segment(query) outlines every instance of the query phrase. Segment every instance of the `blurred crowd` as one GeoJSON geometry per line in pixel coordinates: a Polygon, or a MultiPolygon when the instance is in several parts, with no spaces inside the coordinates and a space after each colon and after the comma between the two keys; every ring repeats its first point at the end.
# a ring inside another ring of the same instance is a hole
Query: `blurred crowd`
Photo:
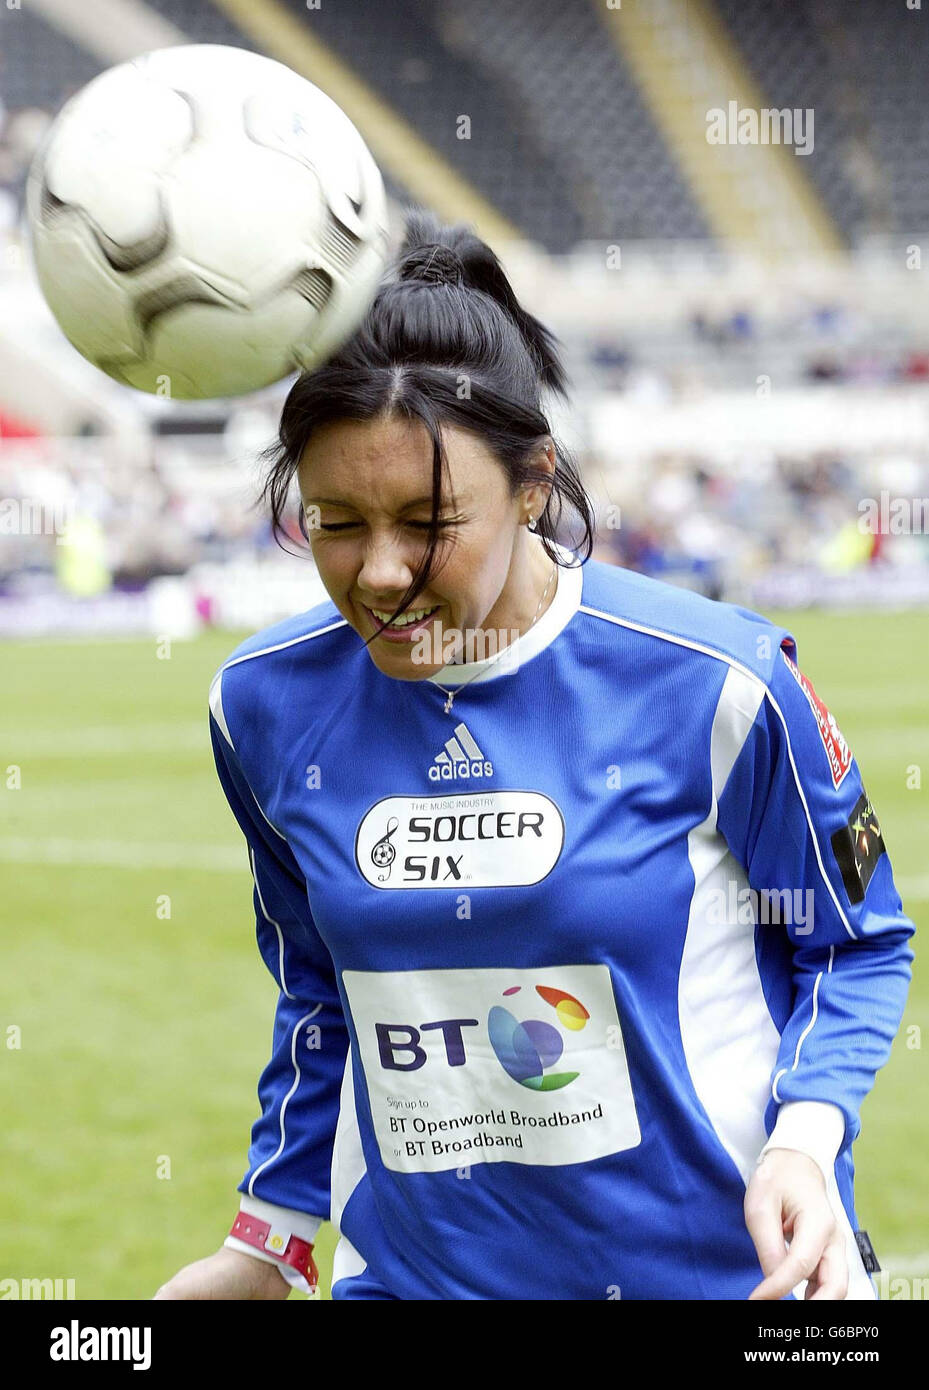
{"type": "MultiPolygon", "coordinates": [[[[686,448],[664,445],[624,452],[621,443],[608,457],[591,444],[574,449],[598,515],[595,558],[700,590],[711,597],[752,604],[764,576],[822,576],[833,588],[804,588],[811,600],[834,597],[843,576],[868,576],[876,593],[883,577],[906,569],[929,578],[929,543],[925,526],[891,531],[864,525],[862,503],[885,492],[895,497],[929,500],[929,445],[901,449],[889,440],[885,447],[750,447],[740,454],[716,447],[711,428],[686,448]]],[[[137,407],[141,445],[131,463],[97,420],[84,428],[85,437],[43,437],[42,424],[17,414],[18,402],[0,392],[0,605],[54,593],[78,598],[141,591],[154,580],[188,575],[199,567],[243,567],[280,559],[268,522],[257,504],[260,481],[254,461],[258,446],[273,439],[280,402],[223,406],[208,432],[159,437],[156,418],[137,407]]],[[[584,387],[573,404],[583,437],[585,403],[597,392],[658,413],[686,401],[738,390],[750,397],[764,380],[818,394],[817,388],[841,387],[851,400],[864,390],[918,389],[929,384],[929,347],[892,329],[880,331],[828,296],[785,299],[783,312],[697,296],[665,330],[644,326],[632,334],[568,336],[572,378],[584,387]]],[[[50,113],[36,106],[6,112],[0,100],[0,247],[11,247],[0,267],[23,284],[26,271],[17,236],[29,163],[49,124],[50,113]]],[[[45,358],[74,352],[57,336],[45,358]]],[[[306,549],[293,519],[290,548],[306,549]]],[[[114,385],[100,375],[100,397],[114,385]]],[[[157,402],[177,417],[176,403],[157,402]]]]}
{"type": "MultiPolygon", "coordinates": [[[[623,471],[584,451],[578,457],[598,518],[595,558],[699,590],[713,597],[748,602],[760,575],[783,570],[814,570],[828,576],[915,566],[929,575],[929,537],[918,526],[891,534],[870,524],[865,500],[888,496],[929,500],[929,458],[854,456],[831,452],[804,456],[754,455],[737,469],[704,451],[658,453],[623,471]]],[[[198,565],[234,565],[277,553],[269,524],[257,501],[260,478],[253,462],[230,450],[221,436],[190,442],[152,439],[146,464],[129,467],[101,441],[8,440],[0,450],[0,600],[58,589],[84,595],[110,590],[138,590],[157,577],[184,575],[198,565]]],[[[294,551],[306,547],[293,518],[288,544],[294,551]]],[[[559,538],[571,539],[567,524],[559,538]]]]}
{"type": "MultiPolygon", "coordinates": [[[[608,477],[610,502],[601,507],[596,558],[700,590],[710,597],[749,602],[759,577],[775,571],[816,572],[828,577],[867,571],[875,577],[896,567],[929,571],[929,534],[887,525],[888,506],[886,500],[881,530],[880,494],[898,499],[926,499],[929,509],[929,460],[893,456],[860,458],[831,452],[802,457],[756,454],[740,472],[724,467],[708,453],[656,454],[636,486],[616,473],[608,477]]],[[[910,513],[918,528],[923,515],[916,505],[910,513]]]]}
{"type": "Polygon", "coordinates": [[[221,440],[214,441],[215,459],[206,464],[202,447],[185,454],[184,447],[151,440],[147,464],[127,466],[104,443],[90,440],[50,441],[37,438],[0,448],[0,495],[7,510],[0,513],[0,596],[12,596],[53,587],[69,587],[68,573],[77,551],[86,559],[92,551],[95,580],[77,584],[75,590],[138,589],[157,577],[183,575],[199,563],[227,564],[242,556],[253,556],[273,545],[269,527],[259,510],[245,470],[229,468],[224,483],[221,440]]]}

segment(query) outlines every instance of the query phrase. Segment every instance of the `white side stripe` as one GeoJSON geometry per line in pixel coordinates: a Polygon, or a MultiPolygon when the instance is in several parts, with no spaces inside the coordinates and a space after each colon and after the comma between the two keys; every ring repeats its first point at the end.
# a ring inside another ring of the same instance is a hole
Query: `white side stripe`
{"type": "Polygon", "coordinates": [[[249,845],[249,860],[256,891],[262,913],[266,921],[275,928],[278,937],[279,947],[279,973],[281,990],[287,998],[293,999],[294,997],[288,990],[286,986],[284,966],[284,942],[282,929],[276,920],[272,919],[267,911],[258,881],[254,850],[249,845]]]}
{"type": "MultiPolygon", "coordinates": [[[[814,984],[812,999],[812,1015],[810,1021],[801,1034],[798,1040],[793,1063],[789,1070],[796,1071],[799,1062],[802,1045],[806,1038],[812,1030],[818,1016],[818,992],[823,973],[831,973],[833,965],[835,948],[833,944],[830,948],[829,962],[826,972],[821,971],[817,974],[814,984]]],[[[776,1075],[772,1084],[772,1097],[781,1104],[781,1098],[778,1093],[777,1086],[781,1077],[787,1073],[788,1068],[782,1068],[776,1075]]]]}
{"type": "Polygon", "coordinates": [[[317,1004],[312,1011],[302,1017],[294,1027],[291,1044],[291,1058],[295,1074],[293,1083],[282,1103],[279,1119],[280,1131],[280,1140],[277,1150],[258,1167],[249,1179],[248,1194],[254,1196],[254,1183],[261,1172],[277,1159],[283,1151],[285,1144],[285,1116],[288,1103],[298,1086],[301,1078],[301,1073],[296,1053],[298,1038],[303,1027],[307,1023],[318,1013],[321,1005],[317,1004]]]}
{"type": "Polygon", "coordinates": [[[333,1256],[332,1285],[342,1279],[357,1276],[367,1268],[365,1259],[351,1244],[341,1230],[341,1222],[345,1208],[352,1194],[366,1174],[367,1169],[361,1142],[355,1103],[351,1049],[349,1045],[341,1086],[339,1112],[333,1147],[330,1189],[330,1220],[340,1236],[333,1256]]]}
{"type": "MultiPolygon", "coordinates": [[[[273,832],[281,839],[288,843],[287,838],[269,819],[252,791],[252,797],[262,817],[273,832]]],[[[248,788],[251,792],[251,787],[248,788]]]]}
{"type": "Polygon", "coordinates": [[[220,670],[214,678],[211,684],[209,694],[209,703],[211,711],[216,722],[230,746],[235,751],[233,741],[224,714],[222,702],[222,670],[220,670]]]}
{"type": "MultiPolygon", "coordinates": [[[[747,1186],[765,1141],[763,1118],[770,1075],[780,1046],[780,1036],[767,1009],[754,952],[754,929],[733,924],[713,925],[704,909],[708,892],[734,878],[744,885],[745,873],[730,854],[716,827],[718,797],[746,740],[767,690],[761,681],[732,663],[717,704],[711,736],[712,799],[708,817],[688,836],[688,852],[696,881],[680,968],[678,1003],[681,1037],[691,1081],[722,1146],[728,1151],[747,1186]],[[720,994],[728,1000],[729,1026],[727,1035],[721,1037],[716,1015],[720,994]]],[[[827,1194],[845,1243],[849,1274],[848,1300],[867,1300],[875,1297],[840,1198],[834,1174],[827,1175],[827,1194]]],[[[820,979],[821,971],[814,987],[812,1017],[796,1046],[794,1068],[799,1062],[802,1045],[816,1023],[820,979]]],[[[804,1298],[805,1280],[792,1289],[795,1300],[804,1298]]],[[[828,971],[832,969],[835,948],[831,946],[828,971]]]]}
{"type": "Polygon", "coordinates": [[[764,694],[764,685],[749,673],[730,668],[719,696],[710,739],[711,800],[705,820],[688,834],[687,848],[694,884],[679,970],[678,1015],[681,1040],[691,1084],[719,1141],[747,1184],[766,1139],[763,1117],[781,1037],[768,1010],[756,960],[754,923],[719,921],[719,913],[710,909],[733,881],[740,891],[748,887],[746,874],[731,852],[717,827],[718,799],[751,730],[764,694]],[[726,999],[725,1026],[720,1016],[719,999],[726,999]]]}
{"type": "Polygon", "coordinates": [[[290,647],[326,634],[339,628],[349,626],[347,620],[343,618],[331,623],[325,627],[269,647],[231,659],[223,666],[222,670],[226,670],[243,662],[286,649],[290,647]]]}
{"type": "MultiPolygon", "coordinates": [[[[794,782],[804,813],[814,850],[820,875],[850,938],[857,939],[826,872],[818,840],[804,792],[799,777],[788,728],[782,710],[767,685],[758,677],[732,658],[711,648],[653,629],[581,605],[580,610],[627,628],[661,638],[671,643],[699,651],[727,664],[731,672],[738,671],[761,690],[777,715],[783,729],[794,782]]],[[[799,1041],[792,1069],[798,1066],[801,1045],[814,1026],[818,1012],[818,989],[821,976],[821,972],[814,985],[813,1014],[799,1041]]],[[[777,1102],[782,1103],[777,1088],[779,1080],[787,1072],[786,1067],[775,1075],[770,1092],[777,1102]]],[[[713,813],[715,808],[719,770],[714,760],[713,770],[714,794],[713,813]]],[[[717,719],[730,683],[728,675],[717,708],[717,719]]],[[[831,973],[834,957],[834,946],[830,946],[828,973],[831,973]]],[[[714,736],[716,732],[716,720],[714,720],[714,736]]]]}
{"type": "Polygon", "coordinates": [[[798,1040],[793,1064],[790,1070],[796,1070],[798,1063],[803,1042],[814,1026],[818,1013],[818,994],[823,972],[821,971],[816,975],[812,996],[812,1015],[809,1023],[803,1031],[798,1040]]]}
{"type": "Polygon", "coordinates": [[[330,1188],[331,1193],[330,1222],[339,1231],[342,1214],[352,1194],[367,1171],[360,1135],[355,1100],[351,1046],[347,1052],[340,1093],[339,1111],[333,1147],[330,1188]]]}
{"type": "Polygon", "coordinates": [[[367,1268],[367,1263],[364,1258],[351,1244],[344,1235],[340,1235],[333,1257],[332,1278],[333,1286],[342,1279],[356,1277],[364,1272],[367,1268]]]}
{"type": "Polygon", "coordinates": [[[577,610],[626,628],[667,641],[673,644],[695,650],[719,660],[736,669],[753,680],[760,680],[757,676],[736,659],[704,644],[677,636],[658,629],[648,627],[593,608],[582,603],[577,610]]]}
{"type": "MultiPolygon", "coordinates": [[[[335,627],[348,625],[343,619],[340,623],[336,623],[300,638],[235,659],[227,664],[217,673],[210,687],[210,707],[214,718],[233,751],[236,751],[225,717],[222,702],[222,679],[224,672],[232,666],[248,659],[282,649],[332,630],[335,627]]],[[[264,821],[278,837],[286,842],[287,838],[270,820],[252,791],[252,797],[264,821]]]]}

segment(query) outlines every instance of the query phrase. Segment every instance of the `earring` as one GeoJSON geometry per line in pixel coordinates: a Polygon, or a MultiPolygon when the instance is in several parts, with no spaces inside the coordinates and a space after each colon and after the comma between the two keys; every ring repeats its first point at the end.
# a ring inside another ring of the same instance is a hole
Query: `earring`
{"type": "Polygon", "coordinates": [[[536,524],[533,517],[530,515],[528,518],[528,530],[535,532],[536,530],[536,524]]]}

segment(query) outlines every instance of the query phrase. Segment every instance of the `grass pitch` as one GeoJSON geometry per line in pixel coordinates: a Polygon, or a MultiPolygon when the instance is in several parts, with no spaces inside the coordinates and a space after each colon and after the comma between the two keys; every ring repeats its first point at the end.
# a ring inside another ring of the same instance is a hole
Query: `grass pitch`
{"type": "MultiPolygon", "coordinates": [[[[2,650],[4,719],[0,740],[0,871],[3,875],[3,969],[0,973],[0,1105],[4,1180],[0,1186],[0,1278],[74,1278],[77,1299],[147,1299],[177,1269],[219,1247],[232,1220],[256,1107],[255,1084],[268,1055],[276,990],[257,953],[244,841],[228,810],[213,769],[206,722],[208,680],[239,638],[215,632],[158,657],[154,641],[6,643],[2,650]]],[[[906,908],[919,926],[929,913],[929,612],[828,615],[810,612],[782,618],[798,639],[801,665],[835,714],[855,753],[877,812],[906,908]]],[[[889,1273],[929,1274],[929,1115],[926,1058],[929,1047],[929,977],[917,958],[909,1003],[892,1056],[863,1107],[863,1133],[856,1145],[858,1216],[889,1273]]],[[[325,1226],[316,1248],[327,1297],[333,1233],[325,1226]]]]}

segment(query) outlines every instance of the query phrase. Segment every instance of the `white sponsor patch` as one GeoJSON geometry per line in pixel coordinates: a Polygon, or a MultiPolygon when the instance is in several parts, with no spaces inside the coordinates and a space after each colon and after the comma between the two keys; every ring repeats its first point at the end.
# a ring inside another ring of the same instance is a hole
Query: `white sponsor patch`
{"type": "Polygon", "coordinates": [[[511,790],[423,797],[395,796],[380,800],[366,812],[356,833],[355,856],[360,871],[371,885],[383,889],[438,888],[527,885],[545,879],[559,859],[564,843],[564,822],[559,808],[549,797],[534,791],[511,790]]]}
{"type": "Polygon", "coordinates": [[[590,1161],[636,1146],[641,1138],[610,973],[606,965],[577,965],[530,970],[474,969],[389,972],[342,972],[359,1044],[377,1140],[385,1167],[398,1172],[437,1172],[490,1161],[557,1166],[590,1161]]]}

